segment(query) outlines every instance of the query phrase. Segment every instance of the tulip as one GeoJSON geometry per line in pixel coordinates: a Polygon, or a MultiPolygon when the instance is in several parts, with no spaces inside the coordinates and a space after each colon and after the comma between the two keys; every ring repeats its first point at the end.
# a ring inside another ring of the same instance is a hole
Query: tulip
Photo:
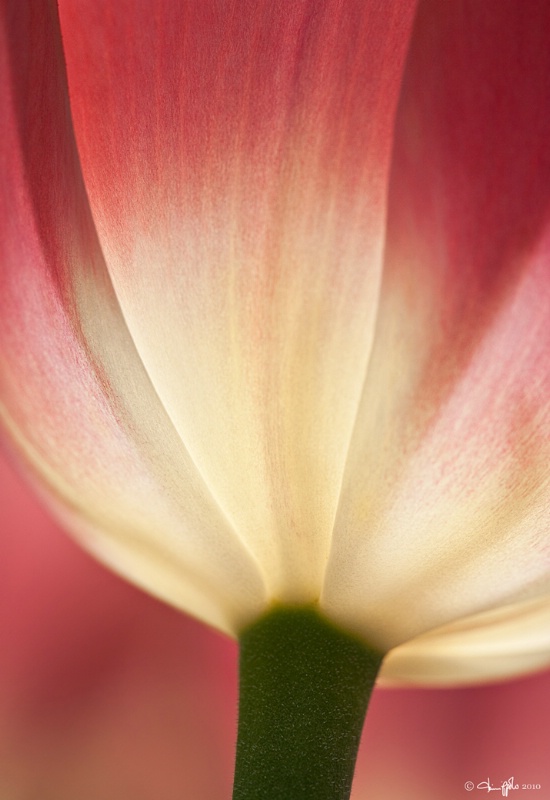
{"type": "Polygon", "coordinates": [[[371,2],[367,0],[118,3],[60,0],[59,19],[53,2],[2,3],[2,146],[1,409],[6,431],[56,513],[90,550],[131,581],[241,641],[242,700],[235,797],[346,797],[365,706],[383,654],[382,680],[444,683],[502,677],[540,668],[550,661],[550,614],[547,532],[550,521],[550,296],[547,211],[550,194],[550,10],[546,2],[371,2]]]}

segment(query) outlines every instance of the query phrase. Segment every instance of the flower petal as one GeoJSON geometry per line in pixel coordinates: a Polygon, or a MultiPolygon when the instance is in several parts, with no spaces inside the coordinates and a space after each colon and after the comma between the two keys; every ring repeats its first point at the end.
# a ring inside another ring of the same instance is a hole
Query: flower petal
{"type": "MultiPolygon", "coordinates": [[[[398,120],[391,188],[384,278],[374,347],[347,466],[323,599],[325,610],[387,647],[466,615],[539,598],[550,593],[550,401],[550,158],[550,8],[546,2],[451,3],[422,3],[406,72],[398,120]]],[[[538,615],[542,637],[548,619],[538,615]]],[[[540,660],[550,661],[550,649],[540,660]]]]}
{"type": "Polygon", "coordinates": [[[469,617],[420,636],[392,650],[385,659],[381,679],[384,685],[422,684],[443,686],[491,681],[523,674],[541,669],[548,665],[550,646],[550,598],[544,597],[536,600],[520,603],[469,617]]]}
{"type": "Polygon", "coordinates": [[[221,508],[266,571],[269,595],[286,601],[314,599],[320,592],[345,458],[370,349],[380,281],[388,167],[395,109],[414,6],[413,0],[381,3],[367,0],[206,2],[120,2],[114,15],[109,1],[62,0],[60,6],[77,140],[94,217],[121,308],[149,376],[172,421],[221,508]]]}
{"type": "Polygon", "coordinates": [[[54,4],[43,0],[23,5],[14,1],[1,5],[0,101],[2,108],[2,183],[0,189],[0,207],[2,258],[0,336],[1,412],[8,429],[51,492],[51,500],[102,556],[146,588],[217,626],[232,631],[265,603],[260,569],[214,501],[159,400],[138,355],[113,292],[89,210],[72,131],[58,22],[54,4]]]}

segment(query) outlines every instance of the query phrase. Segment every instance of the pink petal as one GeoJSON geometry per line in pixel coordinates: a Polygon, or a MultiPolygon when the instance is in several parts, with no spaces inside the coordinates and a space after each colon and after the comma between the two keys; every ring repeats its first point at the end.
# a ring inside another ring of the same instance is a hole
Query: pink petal
{"type": "Polygon", "coordinates": [[[90,3],[62,0],[60,6],[77,140],[94,217],[118,299],[141,358],[169,416],[221,508],[263,567],[271,597],[302,601],[319,595],[344,463],[371,343],[379,289],[389,161],[395,108],[414,6],[413,0],[380,3],[368,0],[275,2],[120,2],[114,15],[109,0],[90,3]]]}
{"type": "Polygon", "coordinates": [[[116,300],[91,218],[72,131],[58,23],[53,5],[42,0],[25,5],[15,1],[2,4],[0,68],[2,167],[0,207],[2,256],[0,337],[1,409],[5,424],[35,472],[48,486],[52,499],[91,548],[138,583],[225,630],[234,630],[236,622],[260,607],[265,597],[259,570],[204,484],[157,396],[132,341],[116,300]]]}
{"type": "MultiPolygon", "coordinates": [[[[503,605],[509,606],[509,628],[502,622],[503,649],[519,635],[514,621],[520,609],[537,608],[530,623],[541,649],[534,661],[526,648],[524,668],[532,668],[550,660],[547,638],[550,583],[550,329],[548,312],[550,305],[550,8],[546,2],[499,2],[421,3],[406,72],[398,120],[391,188],[384,278],[374,346],[347,467],[337,520],[323,603],[336,616],[388,647],[456,619],[503,605]]],[[[471,676],[476,624],[472,622],[471,641],[464,625],[462,668],[471,676]]],[[[519,655],[510,672],[522,669],[519,655]]],[[[480,656],[480,676],[487,671],[480,656]]]]}

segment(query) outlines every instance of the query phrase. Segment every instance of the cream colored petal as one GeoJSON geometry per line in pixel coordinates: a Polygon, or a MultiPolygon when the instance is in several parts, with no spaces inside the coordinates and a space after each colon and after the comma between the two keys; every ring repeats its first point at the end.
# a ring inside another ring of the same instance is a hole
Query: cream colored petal
{"type": "Polygon", "coordinates": [[[419,637],[392,650],[385,658],[380,676],[381,685],[396,685],[419,684],[444,686],[506,679],[543,668],[548,665],[550,648],[550,594],[542,598],[514,605],[470,617],[419,637]]]}
{"type": "Polygon", "coordinates": [[[424,409],[414,403],[420,337],[401,337],[400,323],[411,313],[403,301],[402,314],[383,312],[399,295],[384,300],[378,338],[354,438],[338,515],[322,604],[329,614],[388,648],[425,631],[474,612],[544,594],[550,590],[548,531],[550,527],[550,412],[547,362],[550,344],[547,310],[550,301],[547,264],[548,242],[543,242],[527,270],[456,381],[452,391],[423,428],[420,423],[424,409]]]}

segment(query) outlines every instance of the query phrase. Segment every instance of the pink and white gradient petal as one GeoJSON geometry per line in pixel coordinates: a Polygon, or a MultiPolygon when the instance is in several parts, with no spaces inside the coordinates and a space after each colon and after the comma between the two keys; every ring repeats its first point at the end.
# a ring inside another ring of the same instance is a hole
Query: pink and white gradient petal
{"type": "Polygon", "coordinates": [[[61,1],[60,6],[76,135],[93,214],[120,306],[147,372],[173,424],[220,507],[263,568],[269,597],[291,603],[318,598],[329,546],[341,475],[371,344],[379,291],[394,116],[415,3],[329,0],[321,5],[313,0],[224,3],[120,2],[115,16],[110,2],[61,1]]]}
{"type": "Polygon", "coordinates": [[[3,3],[1,10],[0,87],[2,107],[2,174],[0,208],[2,254],[0,336],[1,411],[4,423],[36,476],[46,486],[52,504],[91,549],[142,586],[224,630],[234,632],[237,623],[263,606],[265,594],[261,574],[255,561],[214,500],[158,398],[132,340],[116,299],[91,217],[72,130],[59,27],[54,4],[39,0],[33,4],[3,3]]]}
{"type": "MultiPolygon", "coordinates": [[[[429,642],[438,647],[435,633],[410,646],[417,679],[422,680],[420,654],[425,653],[425,680],[434,680],[433,665],[440,663],[440,680],[461,674],[469,681],[492,674],[479,646],[479,628],[484,625],[488,642],[499,637],[503,656],[495,675],[539,668],[550,660],[550,549],[547,536],[550,525],[550,191],[550,8],[546,2],[430,3],[421,3],[414,31],[396,125],[383,282],[373,349],[344,478],[322,603],[329,614],[387,648],[461,618],[504,607],[493,619],[475,617],[453,629],[448,663],[442,656],[444,638],[430,668],[429,642]],[[531,632],[523,658],[514,645],[523,630],[531,632]],[[508,643],[514,656],[504,659],[508,643]]],[[[386,664],[394,676],[401,668],[391,654],[386,664]]],[[[408,653],[401,647],[403,670],[408,653]]]]}

